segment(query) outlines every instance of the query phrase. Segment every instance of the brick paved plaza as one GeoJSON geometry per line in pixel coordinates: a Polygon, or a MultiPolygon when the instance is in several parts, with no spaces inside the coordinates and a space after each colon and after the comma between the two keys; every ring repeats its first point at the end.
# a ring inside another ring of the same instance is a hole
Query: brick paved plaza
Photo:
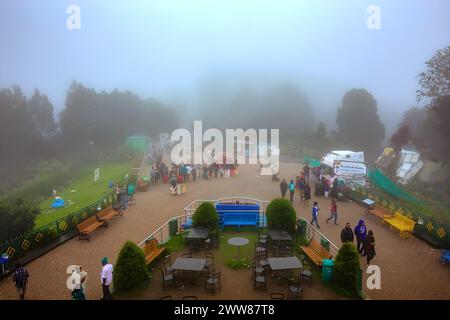
{"type": "MultiPolygon", "coordinates": [[[[136,194],[137,204],[127,209],[123,218],[117,218],[111,222],[108,228],[102,228],[92,234],[91,241],[78,241],[74,238],[37,259],[27,265],[30,276],[27,299],[71,299],[70,293],[65,284],[67,278],[66,267],[72,264],[81,264],[88,274],[86,295],[88,299],[97,299],[101,298],[100,271],[100,259],[107,255],[114,264],[119,250],[127,239],[138,243],[173,216],[181,215],[185,206],[196,199],[216,199],[228,196],[244,196],[257,198],[263,200],[269,200],[279,196],[279,183],[273,182],[269,176],[257,177],[255,166],[240,166],[239,176],[228,179],[214,179],[206,181],[201,179],[196,183],[191,182],[187,184],[187,193],[180,196],[173,196],[168,193],[168,185],[151,186],[148,192],[136,194]]],[[[341,229],[348,220],[353,228],[359,219],[365,219],[368,229],[374,231],[377,255],[372,263],[381,267],[381,290],[364,290],[368,299],[450,299],[450,268],[439,265],[440,250],[435,250],[416,238],[402,239],[397,233],[386,228],[377,217],[366,217],[364,208],[353,202],[338,202],[338,226],[325,223],[331,201],[323,198],[314,199],[322,209],[319,219],[321,230],[334,244],[340,245],[339,237],[341,229]]],[[[0,283],[0,299],[18,299],[15,289],[10,277],[0,283]]],[[[279,176],[288,179],[295,178],[301,168],[300,164],[282,163],[279,176]]],[[[299,215],[310,219],[310,208],[301,205],[297,193],[293,203],[299,215]]],[[[367,264],[364,258],[360,260],[364,271],[367,264]]],[[[325,295],[317,298],[327,299],[331,296],[325,295]]],[[[365,278],[362,287],[365,288],[365,278]]]]}

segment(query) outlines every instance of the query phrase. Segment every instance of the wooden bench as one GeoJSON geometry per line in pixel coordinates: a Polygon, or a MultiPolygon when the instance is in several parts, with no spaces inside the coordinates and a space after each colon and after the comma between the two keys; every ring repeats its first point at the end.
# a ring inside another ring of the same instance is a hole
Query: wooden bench
{"type": "Polygon", "coordinates": [[[111,206],[108,207],[96,214],[97,217],[99,221],[108,221],[118,215],[123,216],[123,211],[119,208],[120,209],[115,209],[111,206]]]}
{"type": "Polygon", "coordinates": [[[316,241],[312,239],[309,244],[308,246],[300,246],[300,247],[303,251],[317,266],[321,266],[324,259],[331,259],[332,257],[331,253],[323,247],[316,241]]]}
{"type": "Polygon", "coordinates": [[[409,238],[415,226],[415,222],[412,220],[401,214],[397,212],[396,212],[390,217],[385,217],[384,220],[385,223],[389,224],[391,229],[393,228],[399,231],[400,232],[400,236],[404,238],[409,238]]]}
{"type": "Polygon", "coordinates": [[[373,215],[378,217],[382,219],[384,219],[387,217],[392,217],[392,212],[389,210],[381,206],[377,205],[372,209],[368,208],[366,212],[366,215],[373,215]]]}
{"type": "Polygon", "coordinates": [[[164,252],[168,249],[164,247],[160,247],[158,241],[154,238],[149,241],[149,242],[145,244],[143,249],[146,260],[146,263],[149,264],[152,262],[164,252]]]}
{"type": "Polygon", "coordinates": [[[101,226],[107,226],[107,222],[105,221],[99,221],[96,216],[97,215],[95,215],[91,217],[78,224],[77,223],[78,235],[79,236],[78,240],[90,240],[90,233],[91,233],[101,226]]]}

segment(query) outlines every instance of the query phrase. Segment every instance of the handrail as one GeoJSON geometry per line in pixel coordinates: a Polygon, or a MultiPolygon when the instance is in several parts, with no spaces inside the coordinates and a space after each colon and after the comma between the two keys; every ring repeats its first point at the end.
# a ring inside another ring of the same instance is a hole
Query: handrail
{"type": "Polygon", "coordinates": [[[308,227],[307,234],[307,239],[308,241],[314,238],[316,234],[319,234],[321,238],[327,241],[330,245],[330,250],[329,250],[333,257],[336,256],[339,250],[339,248],[330,240],[322,233],[316,228],[309,223],[305,218],[301,217],[297,217],[297,220],[302,220],[306,223],[308,227]],[[312,231],[312,235],[310,238],[309,236],[311,233],[311,229],[312,231]]]}

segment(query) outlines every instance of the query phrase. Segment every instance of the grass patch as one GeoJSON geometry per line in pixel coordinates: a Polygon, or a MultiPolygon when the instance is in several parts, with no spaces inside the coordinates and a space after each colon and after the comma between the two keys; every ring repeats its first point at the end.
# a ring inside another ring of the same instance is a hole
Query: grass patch
{"type": "Polygon", "coordinates": [[[166,242],[163,246],[167,248],[169,253],[179,252],[184,250],[185,248],[185,242],[183,237],[179,234],[177,234],[177,235],[170,237],[169,241],[166,242]]]}
{"type": "Polygon", "coordinates": [[[86,168],[83,175],[75,179],[66,187],[61,190],[57,190],[58,195],[64,198],[67,205],[63,208],[54,209],[50,207],[53,202],[52,197],[42,202],[38,205],[41,210],[41,214],[36,218],[35,229],[43,226],[68,215],[93,203],[109,192],[114,191],[107,186],[110,181],[117,182],[121,181],[130,170],[132,165],[130,161],[127,161],[108,163],[96,166],[91,166],[86,168]],[[96,182],[93,181],[94,171],[97,167],[100,168],[100,179],[96,182]]]}

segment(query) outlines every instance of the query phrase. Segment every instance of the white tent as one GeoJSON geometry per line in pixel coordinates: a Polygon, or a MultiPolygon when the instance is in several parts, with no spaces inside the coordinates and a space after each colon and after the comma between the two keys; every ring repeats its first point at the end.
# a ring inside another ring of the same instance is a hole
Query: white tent
{"type": "Polygon", "coordinates": [[[343,151],[332,151],[323,156],[321,160],[321,163],[332,168],[333,168],[334,162],[336,160],[344,160],[358,162],[365,162],[364,153],[363,151],[357,152],[345,150],[343,151]]]}

